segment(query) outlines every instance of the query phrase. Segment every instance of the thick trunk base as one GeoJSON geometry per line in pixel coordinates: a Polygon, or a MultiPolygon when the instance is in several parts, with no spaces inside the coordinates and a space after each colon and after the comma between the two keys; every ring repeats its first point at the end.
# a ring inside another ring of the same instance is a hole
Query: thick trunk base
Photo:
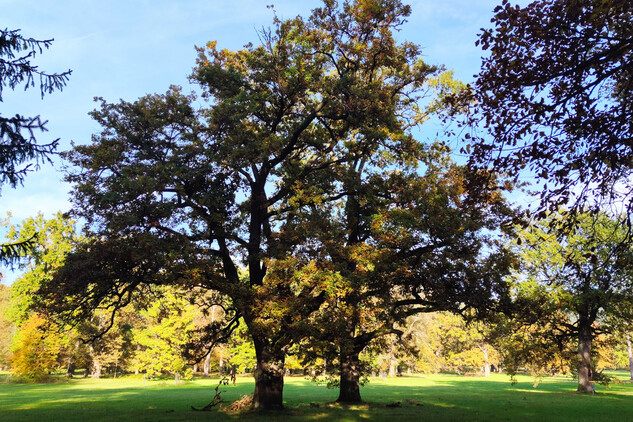
{"type": "Polygon", "coordinates": [[[339,396],[336,402],[343,403],[362,403],[362,398],[360,392],[359,383],[348,383],[341,381],[339,396]]]}
{"type": "Polygon", "coordinates": [[[278,371],[265,371],[261,369],[261,365],[258,364],[258,368],[256,369],[254,374],[255,380],[255,389],[253,397],[253,408],[265,410],[276,410],[283,409],[283,386],[284,382],[283,377],[283,366],[280,374],[278,371]]]}
{"type": "Polygon", "coordinates": [[[349,355],[340,354],[341,364],[340,387],[339,396],[336,402],[345,403],[358,403],[362,402],[360,391],[360,377],[361,373],[360,368],[360,362],[358,353],[352,353],[349,355]]]}
{"type": "Polygon", "coordinates": [[[260,410],[278,410],[283,409],[283,395],[285,364],[285,352],[284,347],[273,344],[265,335],[267,333],[256,330],[249,326],[250,331],[261,335],[261,337],[253,335],[253,343],[256,354],[256,368],[254,372],[255,384],[255,388],[253,396],[252,408],[260,410]]]}

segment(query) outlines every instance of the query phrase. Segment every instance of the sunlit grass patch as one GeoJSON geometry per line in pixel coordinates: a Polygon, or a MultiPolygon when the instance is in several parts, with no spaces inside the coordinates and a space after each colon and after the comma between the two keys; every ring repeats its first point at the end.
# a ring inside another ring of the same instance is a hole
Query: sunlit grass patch
{"type": "MultiPolygon", "coordinates": [[[[0,383],[0,418],[3,422],[31,420],[80,421],[220,421],[224,420],[247,421],[370,421],[415,421],[422,420],[445,421],[463,420],[474,421],[576,421],[621,420],[623,415],[633,414],[633,383],[614,384],[608,389],[598,386],[596,396],[576,394],[574,381],[564,377],[543,378],[535,389],[533,378],[519,375],[516,385],[511,384],[508,375],[496,374],[489,378],[438,374],[425,376],[406,376],[394,378],[372,378],[370,383],[360,389],[365,403],[348,405],[336,403],[338,391],[314,384],[301,377],[288,377],[285,382],[284,398],[286,409],[280,412],[228,411],[228,403],[253,392],[254,383],[251,377],[238,377],[236,385],[221,386],[224,408],[217,408],[210,412],[193,412],[189,406],[202,407],[211,401],[218,379],[197,379],[176,385],[168,380],[144,380],[138,377],[96,380],[79,378],[53,384],[24,384],[0,383]]],[[[619,373],[620,378],[625,378],[626,373],[619,373]]]]}

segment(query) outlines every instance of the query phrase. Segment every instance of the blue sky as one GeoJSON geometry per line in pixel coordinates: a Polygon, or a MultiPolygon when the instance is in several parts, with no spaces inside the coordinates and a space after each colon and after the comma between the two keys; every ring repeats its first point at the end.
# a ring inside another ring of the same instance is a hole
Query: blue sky
{"type": "MultiPolygon", "coordinates": [[[[39,136],[40,143],[60,138],[60,150],[69,149],[72,141],[78,144],[88,143],[92,134],[100,130],[87,114],[95,107],[94,96],[104,97],[107,101],[132,100],[149,93],[163,92],[172,84],[188,86],[187,78],[195,62],[195,45],[202,45],[211,40],[217,40],[220,48],[238,49],[248,42],[257,43],[257,29],[271,24],[273,13],[265,5],[273,3],[280,18],[289,18],[300,14],[307,17],[311,9],[320,6],[320,0],[238,0],[230,1],[208,0],[98,0],[0,0],[0,24],[2,28],[21,29],[23,35],[40,39],[55,38],[52,48],[36,58],[35,63],[43,70],[61,72],[71,68],[73,72],[66,88],[41,99],[37,89],[6,91],[0,109],[3,115],[19,113],[27,116],[39,115],[48,121],[48,132],[39,136]]],[[[478,71],[482,52],[474,45],[481,27],[489,27],[493,9],[501,0],[421,0],[409,2],[414,12],[398,38],[420,44],[427,63],[444,65],[455,72],[457,78],[469,83],[478,71]]],[[[69,186],[62,181],[62,163],[57,159],[54,166],[47,165],[28,176],[23,187],[14,190],[3,185],[0,200],[0,218],[11,212],[16,223],[41,211],[46,216],[69,209],[69,186]]],[[[4,283],[10,283],[15,276],[5,273],[4,283]]]]}

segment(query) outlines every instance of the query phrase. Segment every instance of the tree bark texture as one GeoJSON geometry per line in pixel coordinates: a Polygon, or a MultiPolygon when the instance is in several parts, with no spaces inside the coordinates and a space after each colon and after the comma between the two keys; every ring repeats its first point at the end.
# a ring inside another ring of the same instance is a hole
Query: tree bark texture
{"type": "Polygon", "coordinates": [[[591,352],[592,342],[592,334],[591,321],[586,317],[580,314],[578,325],[578,357],[579,361],[578,366],[578,386],[577,391],[585,393],[593,393],[594,389],[591,382],[592,378],[591,352]]]}
{"type": "Polygon", "coordinates": [[[254,372],[255,384],[255,389],[253,399],[253,408],[267,410],[275,410],[283,408],[284,361],[284,354],[281,352],[275,353],[263,342],[254,339],[257,361],[257,367],[254,372]]]}
{"type": "Polygon", "coordinates": [[[338,400],[336,401],[344,403],[357,403],[362,402],[360,391],[360,381],[361,371],[359,353],[355,351],[344,352],[342,349],[340,356],[340,390],[338,400]]]}

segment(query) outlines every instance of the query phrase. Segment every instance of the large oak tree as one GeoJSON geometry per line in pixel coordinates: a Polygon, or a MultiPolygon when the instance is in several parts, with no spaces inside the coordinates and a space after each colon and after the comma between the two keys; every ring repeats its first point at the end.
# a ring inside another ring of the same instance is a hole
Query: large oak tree
{"type": "Polygon", "coordinates": [[[381,168],[372,161],[376,156],[359,156],[352,166],[344,165],[340,174],[346,193],[338,207],[313,209],[307,213],[306,221],[321,244],[329,271],[339,276],[325,304],[315,316],[308,349],[314,354],[326,352],[328,362],[338,360],[340,376],[339,402],[361,402],[359,385],[363,370],[359,355],[371,343],[387,335],[400,333],[398,326],[409,316],[417,313],[445,310],[462,313],[474,308],[481,314],[504,305],[508,296],[504,278],[513,262],[513,256],[501,246],[502,226],[513,217],[512,209],[507,205],[497,186],[493,194],[479,195],[488,190],[467,191],[469,173],[467,169],[452,162],[445,147],[441,145],[426,146],[418,144],[414,154],[408,154],[409,167],[404,162],[390,162],[387,168],[381,168]]]}
{"type": "MultiPolygon", "coordinates": [[[[75,167],[67,177],[74,183],[75,213],[87,220],[94,239],[76,250],[50,286],[42,289],[51,311],[77,319],[96,307],[120,308],[130,301],[134,290],[144,284],[180,284],[217,291],[231,299],[226,312],[232,327],[241,315],[253,339],[257,361],[254,407],[282,408],[284,358],[306,318],[321,306],[332,277],[306,276],[323,265],[313,257],[310,233],[289,236],[281,231],[297,209],[307,204],[334,201],[341,196],[320,189],[329,173],[321,171],[350,159],[350,151],[376,150],[410,143],[407,128],[418,121],[417,102],[427,77],[437,70],[423,62],[417,45],[395,42],[391,32],[402,24],[411,10],[396,0],[366,0],[341,3],[328,0],[307,19],[275,20],[273,30],[260,32],[261,45],[234,51],[218,49],[214,41],[202,49],[191,80],[199,84],[210,104],[199,109],[193,96],[183,95],[177,87],[162,95],[150,95],[133,102],[105,103],[92,115],[104,130],[87,146],[78,146],[66,156],[75,167]]],[[[217,331],[209,329],[208,344],[218,340],[217,331]]]]}

